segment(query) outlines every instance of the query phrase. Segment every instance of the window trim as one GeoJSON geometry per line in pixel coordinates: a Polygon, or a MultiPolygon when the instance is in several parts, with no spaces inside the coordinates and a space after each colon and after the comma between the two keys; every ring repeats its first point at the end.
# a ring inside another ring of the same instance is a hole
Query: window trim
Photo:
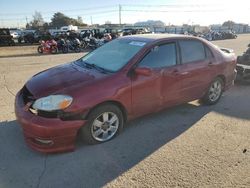
{"type": "Polygon", "coordinates": [[[209,46],[203,43],[204,46],[204,49],[205,49],[205,56],[206,56],[206,60],[210,60],[210,59],[213,59],[215,57],[211,49],[209,48],[209,46]],[[207,50],[208,50],[210,53],[212,55],[211,58],[208,57],[207,50]],[[208,49],[206,50],[206,49],[208,49]]]}
{"type": "Polygon", "coordinates": [[[179,52],[180,64],[184,65],[187,64],[198,62],[202,61],[207,60],[207,57],[204,43],[201,41],[197,39],[195,39],[191,38],[193,39],[180,39],[177,41],[179,52]],[[205,57],[204,59],[203,59],[192,61],[187,62],[183,63],[182,56],[181,48],[180,43],[182,41],[193,41],[198,42],[202,44],[205,57]]]}
{"type": "Polygon", "coordinates": [[[149,48],[148,49],[147,51],[133,67],[135,67],[135,68],[139,66],[139,65],[142,61],[151,51],[151,49],[157,46],[159,46],[159,47],[164,45],[173,44],[175,45],[175,49],[176,61],[175,65],[160,67],[149,67],[150,69],[155,70],[168,68],[173,67],[180,64],[180,60],[179,53],[178,45],[176,40],[172,41],[168,41],[160,42],[155,44],[149,48]]]}

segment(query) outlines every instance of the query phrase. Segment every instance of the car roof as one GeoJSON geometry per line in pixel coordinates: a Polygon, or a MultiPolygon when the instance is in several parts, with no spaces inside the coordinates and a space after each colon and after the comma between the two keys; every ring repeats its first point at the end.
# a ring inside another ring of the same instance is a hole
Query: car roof
{"type": "Polygon", "coordinates": [[[163,39],[177,39],[180,38],[178,39],[188,38],[186,39],[190,38],[193,39],[198,37],[188,36],[190,35],[174,34],[139,34],[137,35],[132,35],[124,36],[123,38],[129,39],[132,40],[139,40],[143,41],[150,42],[163,39]]]}

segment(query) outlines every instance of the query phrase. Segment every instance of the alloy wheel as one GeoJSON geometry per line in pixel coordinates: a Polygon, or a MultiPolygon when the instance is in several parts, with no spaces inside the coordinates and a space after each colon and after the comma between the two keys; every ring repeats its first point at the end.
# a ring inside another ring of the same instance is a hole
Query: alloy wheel
{"type": "Polygon", "coordinates": [[[214,82],[211,86],[209,90],[209,94],[208,96],[211,101],[214,102],[220,97],[222,90],[222,83],[218,80],[214,82]]]}
{"type": "Polygon", "coordinates": [[[91,127],[91,133],[93,138],[98,141],[103,142],[109,140],[114,136],[117,131],[119,127],[119,119],[117,115],[115,113],[111,112],[104,112],[95,119],[94,120],[91,127]]]}

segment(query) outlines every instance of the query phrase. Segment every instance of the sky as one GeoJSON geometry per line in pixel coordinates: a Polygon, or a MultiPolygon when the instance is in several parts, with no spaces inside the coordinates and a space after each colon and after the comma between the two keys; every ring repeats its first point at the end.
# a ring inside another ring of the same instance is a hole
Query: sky
{"type": "Polygon", "coordinates": [[[198,24],[200,25],[221,24],[225,21],[232,20],[238,23],[245,23],[250,25],[250,0],[235,0],[231,1],[227,0],[152,0],[108,0],[104,1],[98,0],[44,0],[40,1],[32,0],[0,0],[0,27],[24,27],[28,21],[30,22],[35,11],[41,12],[42,15],[45,21],[50,22],[51,18],[55,12],[61,12],[70,17],[77,18],[77,16],[81,16],[86,24],[102,24],[109,20],[112,23],[119,23],[119,5],[121,5],[121,23],[134,23],[139,21],[154,20],[160,20],[166,23],[166,25],[198,24]]]}

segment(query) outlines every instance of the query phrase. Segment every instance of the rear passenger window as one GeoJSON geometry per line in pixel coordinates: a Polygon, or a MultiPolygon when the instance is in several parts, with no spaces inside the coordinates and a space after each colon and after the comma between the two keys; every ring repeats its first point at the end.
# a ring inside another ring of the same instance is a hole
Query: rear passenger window
{"type": "Polygon", "coordinates": [[[179,42],[180,46],[182,62],[183,64],[192,62],[196,61],[203,60],[206,58],[204,47],[202,43],[198,41],[192,40],[184,40],[179,42]]]}
{"type": "Polygon", "coordinates": [[[145,67],[156,68],[167,67],[171,66],[176,65],[176,47],[175,43],[167,43],[169,44],[159,45],[161,46],[156,46],[145,56],[141,62],[140,61],[139,67],[145,67]]]}

